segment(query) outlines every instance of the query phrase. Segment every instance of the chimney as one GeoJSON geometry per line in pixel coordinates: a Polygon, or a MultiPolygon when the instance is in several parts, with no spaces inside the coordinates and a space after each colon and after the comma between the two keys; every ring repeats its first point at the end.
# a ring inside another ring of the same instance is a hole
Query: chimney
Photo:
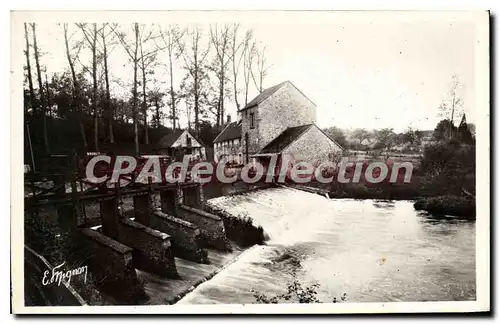
{"type": "Polygon", "coordinates": [[[229,113],[227,116],[227,122],[228,124],[231,123],[231,116],[229,113]]]}

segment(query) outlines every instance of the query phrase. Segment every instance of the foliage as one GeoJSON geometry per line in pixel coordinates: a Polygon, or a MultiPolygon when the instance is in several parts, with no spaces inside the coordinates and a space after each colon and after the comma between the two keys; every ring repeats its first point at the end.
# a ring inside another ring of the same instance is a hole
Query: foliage
{"type": "Polygon", "coordinates": [[[334,127],[329,127],[325,129],[324,130],[325,133],[333,139],[344,148],[347,146],[347,140],[344,131],[340,128],[333,126],[334,127]]]}
{"type": "Polygon", "coordinates": [[[426,198],[417,200],[414,204],[414,208],[417,210],[424,210],[434,215],[451,215],[473,219],[475,219],[475,201],[473,197],[465,196],[467,197],[452,195],[440,195],[442,196],[430,197],[426,198]]]}
{"type": "Polygon", "coordinates": [[[475,145],[471,145],[462,143],[455,139],[433,143],[425,147],[421,167],[424,174],[424,178],[422,182],[422,191],[423,195],[428,196],[444,194],[451,194],[460,196],[464,194],[464,190],[474,195],[475,191],[475,145]]]}
{"type": "MultiPolygon", "coordinates": [[[[317,298],[318,291],[316,290],[320,287],[320,283],[314,283],[308,286],[304,286],[298,279],[296,274],[294,271],[293,276],[293,281],[287,285],[286,292],[272,296],[269,296],[256,290],[252,290],[254,297],[257,303],[272,304],[276,304],[282,302],[311,303],[319,303],[323,302],[317,298]]],[[[347,294],[343,293],[340,298],[335,297],[331,302],[335,303],[340,302],[345,302],[347,298],[347,294]]]]}

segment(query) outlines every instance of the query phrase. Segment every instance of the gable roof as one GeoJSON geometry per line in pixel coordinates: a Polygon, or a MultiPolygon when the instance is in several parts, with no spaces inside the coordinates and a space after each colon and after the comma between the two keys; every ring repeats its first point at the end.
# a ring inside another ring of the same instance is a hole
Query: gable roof
{"type": "Polygon", "coordinates": [[[215,143],[234,139],[239,138],[241,138],[241,132],[242,134],[241,125],[241,121],[234,121],[236,122],[229,123],[218,135],[214,140],[213,143],[215,143]]]}
{"type": "Polygon", "coordinates": [[[160,147],[166,148],[167,147],[171,147],[175,142],[182,134],[185,130],[180,129],[176,129],[171,133],[164,136],[159,140],[158,145],[160,147]]]}
{"type": "Polygon", "coordinates": [[[244,108],[240,109],[240,111],[241,111],[257,106],[271,96],[284,85],[288,83],[292,86],[305,98],[315,106],[317,105],[309,98],[298,88],[291,82],[289,81],[285,81],[269,88],[265,89],[258,95],[247,104],[244,108]]]}
{"type": "Polygon", "coordinates": [[[298,139],[308,130],[312,127],[315,127],[323,134],[342,150],[345,149],[315,124],[308,124],[295,127],[288,128],[284,131],[277,137],[264,147],[258,154],[269,154],[280,153],[290,145],[298,139]]]}
{"type": "Polygon", "coordinates": [[[186,130],[192,138],[193,137],[201,146],[205,146],[204,143],[192,134],[191,131],[184,129],[176,129],[171,133],[164,136],[158,141],[158,147],[165,148],[171,147],[179,138],[186,130]]]}
{"type": "Polygon", "coordinates": [[[239,111],[251,108],[256,106],[268,98],[273,94],[280,88],[289,81],[285,81],[269,88],[265,89],[258,95],[253,99],[243,108],[239,111]]]}
{"type": "Polygon", "coordinates": [[[311,127],[315,124],[307,124],[309,125],[304,125],[293,127],[287,128],[279,135],[264,147],[259,153],[279,153],[286,148],[296,140],[311,127]]]}

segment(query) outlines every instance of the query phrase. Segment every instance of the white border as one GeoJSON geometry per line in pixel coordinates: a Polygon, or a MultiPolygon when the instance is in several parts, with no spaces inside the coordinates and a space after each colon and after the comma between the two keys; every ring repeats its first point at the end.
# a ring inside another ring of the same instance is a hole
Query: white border
{"type": "Polygon", "coordinates": [[[157,11],[129,12],[120,11],[100,12],[83,11],[79,12],[38,12],[12,12],[11,17],[11,189],[11,236],[12,284],[13,294],[12,305],[14,313],[100,313],[104,314],[115,313],[193,314],[224,313],[242,314],[253,313],[265,313],[269,314],[286,313],[292,314],[305,313],[376,313],[461,312],[485,311],[490,309],[490,287],[489,258],[490,252],[489,229],[490,224],[489,161],[489,38],[489,17],[486,11],[382,12],[292,12],[288,11],[226,12],[215,11],[203,12],[161,12],[157,11]],[[477,118],[477,162],[478,168],[476,177],[477,189],[476,254],[477,301],[459,302],[365,303],[317,304],[288,304],[266,305],[257,304],[239,305],[202,305],[139,306],[42,307],[24,307],[23,266],[23,219],[19,215],[24,215],[23,196],[23,183],[19,180],[22,176],[22,140],[23,132],[22,107],[23,21],[41,22],[48,21],[52,23],[66,21],[115,21],[119,22],[142,21],[150,22],[168,19],[172,23],[179,21],[186,22],[235,21],[246,22],[271,21],[278,23],[284,21],[305,23],[310,20],[317,24],[330,22],[341,23],[343,19],[351,21],[358,19],[364,20],[368,18],[401,21],[425,19],[456,20],[469,20],[477,25],[476,64],[476,83],[477,95],[476,106],[480,113],[477,118]]]}

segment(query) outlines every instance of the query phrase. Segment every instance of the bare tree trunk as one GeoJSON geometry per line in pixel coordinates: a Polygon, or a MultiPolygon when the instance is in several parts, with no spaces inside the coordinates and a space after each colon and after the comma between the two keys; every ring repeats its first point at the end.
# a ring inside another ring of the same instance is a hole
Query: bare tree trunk
{"type": "Polygon", "coordinates": [[[67,33],[67,24],[64,24],[64,31],[66,50],[67,59],[69,64],[72,77],[73,84],[72,95],[73,99],[72,100],[72,112],[78,121],[80,132],[85,150],[87,151],[88,147],[83,123],[82,119],[83,115],[79,106],[79,97],[80,95],[79,86],[74,66],[74,62],[70,55],[68,38],[67,33]]]}
{"type": "Polygon", "coordinates": [[[133,102],[133,116],[134,134],[134,138],[136,155],[139,155],[139,145],[138,136],[137,113],[138,104],[137,81],[137,76],[138,62],[137,57],[139,38],[139,28],[138,23],[134,24],[135,35],[135,39],[134,62],[134,79],[133,102]]]}
{"type": "Polygon", "coordinates": [[[33,40],[35,59],[40,96],[41,113],[43,120],[43,134],[46,153],[50,155],[50,149],[49,145],[47,129],[46,112],[46,104],[44,96],[43,85],[41,75],[41,71],[39,61],[39,55],[36,38],[36,27],[35,22],[31,24],[33,35],[33,40]]]}
{"type": "Polygon", "coordinates": [[[158,97],[155,97],[155,101],[156,115],[156,127],[157,129],[160,128],[160,109],[158,99],[158,97]]]}
{"type": "Polygon", "coordinates": [[[27,67],[27,75],[29,87],[30,99],[29,105],[33,110],[34,108],[33,106],[35,97],[34,92],[33,82],[31,70],[30,57],[30,48],[28,30],[27,23],[24,23],[25,34],[26,44],[26,48],[25,52],[27,67]]]}
{"type": "Polygon", "coordinates": [[[103,52],[104,74],[105,78],[106,94],[106,107],[108,123],[109,140],[112,145],[114,142],[113,124],[114,120],[114,113],[113,108],[111,104],[110,91],[109,77],[108,64],[107,55],[108,57],[107,49],[105,31],[105,24],[103,24],[102,31],[103,52]]]}
{"type": "Polygon", "coordinates": [[[194,92],[194,110],[195,118],[194,122],[195,126],[195,131],[196,135],[198,135],[199,129],[199,99],[198,86],[199,88],[198,79],[198,68],[197,66],[198,64],[195,60],[195,70],[194,87],[195,91],[194,92]]]}
{"type": "MultiPolygon", "coordinates": [[[[142,76],[143,97],[142,105],[142,109],[144,121],[145,133],[145,144],[149,144],[149,134],[147,118],[147,104],[146,99],[147,101],[146,90],[146,69],[143,61],[142,76]]],[[[142,45],[141,47],[141,53],[142,51],[142,45]]],[[[144,60],[143,56],[141,60],[144,60]]],[[[142,52],[141,55],[142,57],[142,52]]]]}
{"type": "Polygon", "coordinates": [[[172,55],[172,51],[173,50],[169,49],[169,60],[170,80],[170,87],[171,107],[172,127],[174,131],[176,128],[176,117],[177,119],[176,112],[176,106],[174,89],[173,84],[173,68],[172,55]]]}
{"type": "Polygon", "coordinates": [[[48,80],[47,73],[45,73],[45,82],[46,96],[47,108],[49,116],[53,116],[52,109],[51,110],[52,106],[50,95],[50,92],[48,80]]]}
{"type": "Polygon", "coordinates": [[[96,52],[97,48],[96,49],[97,43],[96,45],[97,37],[97,27],[95,22],[93,25],[93,30],[92,47],[91,45],[92,53],[92,76],[93,80],[92,95],[92,106],[94,117],[94,137],[95,149],[97,153],[99,150],[98,136],[99,134],[98,130],[99,122],[98,118],[97,95],[97,56],[96,52]]]}

